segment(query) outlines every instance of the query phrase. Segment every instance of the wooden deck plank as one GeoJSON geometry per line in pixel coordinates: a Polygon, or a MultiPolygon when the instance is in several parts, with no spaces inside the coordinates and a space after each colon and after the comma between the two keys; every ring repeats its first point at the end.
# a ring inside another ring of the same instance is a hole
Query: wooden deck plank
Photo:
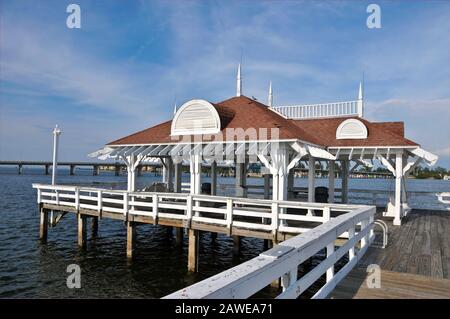
{"type": "Polygon", "coordinates": [[[347,299],[351,298],[358,299],[414,299],[418,298],[423,299],[450,299],[450,280],[446,279],[440,279],[417,275],[381,270],[381,288],[368,288],[366,283],[367,275],[365,269],[359,268],[355,268],[336,288],[328,298],[335,299],[347,299]]]}

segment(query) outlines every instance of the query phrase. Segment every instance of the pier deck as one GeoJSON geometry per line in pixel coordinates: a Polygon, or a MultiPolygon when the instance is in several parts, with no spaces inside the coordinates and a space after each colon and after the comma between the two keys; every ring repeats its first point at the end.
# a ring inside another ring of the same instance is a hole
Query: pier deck
{"type": "Polygon", "coordinates": [[[450,266],[449,251],[449,224],[450,218],[447,212],[418,210],[414,210],[405,218],[402,227],[389,225],[389,244],[385,249],[370,247],[358,265],[335,289],[329,298],[450,298],[450,287],[449,270],[450,266]],[[368,274],[366,270],[369,264],[379,265],[381,269],[381,288],[369,289],[366,282],[368,274]]]}

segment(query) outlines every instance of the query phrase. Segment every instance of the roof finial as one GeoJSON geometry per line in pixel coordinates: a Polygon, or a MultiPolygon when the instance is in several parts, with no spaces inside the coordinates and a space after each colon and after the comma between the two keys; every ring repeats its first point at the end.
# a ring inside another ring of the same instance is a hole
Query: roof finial
{"type": "Polygon", "coordinates": [[[359,89],[357,103],[357,112],[359,117],[363,117],[363,106],[364,108],[363,101],[363,84],[364,79],[363,77],[363,81],[361,81],[359,85],[359,89]]]}
{"type": "Polygon", "coordinates": [[[363,89],[362,82],[360,82],[359,85],[358,100],[363,100],[363,89]]]}
{"type": "Polygon", "coordinates": [[[273,106],[273,96],[272,83],[270,80],[269,91],[268,102],[268,106],[271,107],[273,106]]]}
{"type": "Polygon", "coordinates": [[[177,111],[177,105],[176,101],[175,101],[173,113],[173,115],[175,115],[177,111]]]}
{"type": "Polygon", "coordinates": [[[236,96],[241,96],[242,94],[242,88],[241,71],[241,66],[240,62],[238,66],[237,77],[237,91],[236,96]]]}

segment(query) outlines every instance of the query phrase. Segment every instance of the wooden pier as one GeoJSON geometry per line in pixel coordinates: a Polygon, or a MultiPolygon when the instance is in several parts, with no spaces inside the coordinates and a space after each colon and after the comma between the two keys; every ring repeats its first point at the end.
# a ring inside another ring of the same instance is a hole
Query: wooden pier
{"type": "MultiPolygon", "coordinates": [[[[165,193],[133,192],[69,186],[33,184],[38,192],[38,203],[41,217],[40,230],[40,237],[43,242],[47,240],[49,217],[51,211],[62,214],[71,213],[77,214],[78,224],[78,247],[86,248],[88,220],[98,227],[98,219],[107,218],[123,221],[126,225],[127,241],[127,257],[132,259],[135,248],[135,229],[141,224],[155,224],[177,228],[177,241],[182,242],[182,229],[187,229],[189,237],[188,270],[193,271],[198,270],[198,239],[200,231],[225,234],[233,237],[238,249],[240,237],[251,237],[264,239],[276,244],[350,212],[361,209],[368,214],[367,218],[374,214],[375,208],[371,206],[280,201],[177,193],[165,193]]],[[[345,231],[335,235],[333,241],[350,236],[345,231]]]]}
{"type": "Polygon", "coordinates": [[[436,211],[414,210],[405,217],[405,222],[401,227],[393,225],[386,220],[390,228],[389,245],[384,249],[371,247],[354,270],[341,282],[331,294],[329,298],[364,298],[368,299],[391,298],[450,298],[450,281],[449,272],[450,268],[449,245],[449,225],[450,217],[446,211],[436,211]],[[381,288],[369,288],[367,284],[368,273],[366,267],[372,264],[378,265],[381,270],[380,277],[381,288]]]}

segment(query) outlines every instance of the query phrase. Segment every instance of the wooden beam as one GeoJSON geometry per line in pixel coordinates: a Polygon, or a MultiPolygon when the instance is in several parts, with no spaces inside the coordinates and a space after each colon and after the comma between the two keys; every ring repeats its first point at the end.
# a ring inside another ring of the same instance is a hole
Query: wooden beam
{"type": "Polygon", "coordinates": [[[40,228],[39,237],[41,241],[45,242],[47,241],[48,227],[48,211],[41,207],[40,208],[40,228]]]}
{"type": "Polygon", "coordinates": [[[78,245],[80,248],[84,248],[86,247],[87,231],[87,216],[83,214],[79,213],[78,213],[77,217],[78,225],[78,245]]]}
{"type": "Polygon", "coordinates": [[[93,237],[97,237],[98,235],[98,217],[92,217],[91,219],[92,223],[91,227],[92,235],[93,237]]]}
{"type": "Polygon", "coordinates": [[[135,247],[136,232],[135,227],[136,227],[135,223],[131,221],[127,221],[126,223],[127,231],[127,247],[126,254],[128,259],[132,259],[133,257],[134,245],[135,247]]]}
{"type": "Polygon", "coordinates": [[[196,272],[198,271],[198,267],[199,239],[199,230],[189,229],[188,233],[189,233],[188,255],[188,271],[192,272],[196,272]]]}
{"type": "Polygon", "coordinates": [[[176,244],[177,246],[181,246],[183,245],[184,233],[184,228],[176,227],[175,235],[176,239],[176,244]]]}

